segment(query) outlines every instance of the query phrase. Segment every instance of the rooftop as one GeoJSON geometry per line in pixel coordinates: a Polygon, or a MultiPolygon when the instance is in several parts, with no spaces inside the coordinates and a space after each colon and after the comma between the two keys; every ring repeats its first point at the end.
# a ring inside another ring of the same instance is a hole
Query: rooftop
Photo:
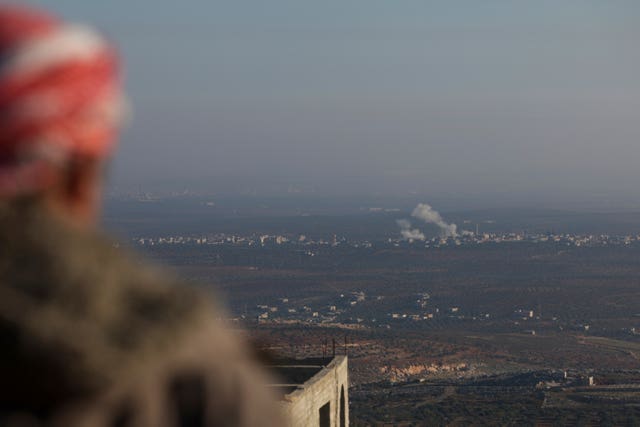
{"type": "Polygon", "coordinates": [[[269,384],[277,391],[281,398],[298,390],[304,389],[306,383],[342,356],[337,357],[315,358],[296,359],[290,358],[283,358],[274,360],[268,367],[274,374],[279,379],[279,383],[269,384]]]}

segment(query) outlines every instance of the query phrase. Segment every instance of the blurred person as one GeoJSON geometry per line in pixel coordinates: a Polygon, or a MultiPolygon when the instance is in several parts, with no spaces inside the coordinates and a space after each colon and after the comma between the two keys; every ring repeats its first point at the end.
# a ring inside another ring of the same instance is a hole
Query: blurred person
{"type": "Polygon", "coordinates": [[[105,162],[111,155],[124,108],[117,54],[112,46],[88,27],[63,23],[45,12],[22,6],[0,5],[0,425],[31,426],[221,426],[280,425],[276,405],[262,385],[266,379],[242,340],[222,327],[216,319],[223,313],[198,292],[177,283],[125,253],[96,230],[105,162]]]}

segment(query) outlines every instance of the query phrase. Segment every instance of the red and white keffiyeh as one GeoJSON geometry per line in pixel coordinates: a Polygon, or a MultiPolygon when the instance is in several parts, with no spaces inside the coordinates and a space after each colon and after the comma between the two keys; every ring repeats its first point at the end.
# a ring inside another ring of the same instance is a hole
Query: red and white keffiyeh
{"type": "Polygon", "coordinates": [[[114,48],[89,27],[64,23],[44,12],[22,6],[0,5],[0,195],[20,194],[46,188],[51,174],[52,165],[61,165],[73,158],[102,158],[109,155],[115,142],[124,107],[120,81],[118,59],[114,48]]]}

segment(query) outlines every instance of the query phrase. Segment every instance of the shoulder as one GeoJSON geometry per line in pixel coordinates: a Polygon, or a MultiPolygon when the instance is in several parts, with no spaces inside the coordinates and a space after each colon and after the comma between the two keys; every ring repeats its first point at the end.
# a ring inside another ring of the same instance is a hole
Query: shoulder
{"type": "MultiPolygon", "coordinates": [[[[82,232],[50,218],[8,215],[0,210],[0,342],[9,344],[2,349],[8,355],[0,367],[0,374],[13,396],[5,395],[0,388],[0,399],[14,407],[28,409],[39,402],[56,412],[71,402],[86,402],[83,410],[74,409],[67,415],[79,420],[110,415],[122,405],[130,405],[138,416],[151,421],[143,425],[175,425],[165,420],[180,414],[184,398],[197,391],[208,420],[233,420],[235,425],[266,425],[278,419],[270,394],[260,387],[265,375],[253,359],[251,351],[238,335],[226,329],[219,320],[224,314],[203,293],[182,284],[164,271],[151,266],[134,254],[115,245],[111,240],[99,234],[82,232]],[[170,401],[176,405],[171,416],[167,412],[170,401]]],[[[93,425],[79,421],[62,425],[93,425]]]]}
{"type": "Polygon", "coordinates": [[[208,299],[200,293],[181,284],[170,275],[151,266],[132,253],[116,247],[113,241],[97,233],[87,233],[35,211],[27,210],[18,213],[0,209],[0,326],[7,325],[0,334],[13,334],[23,338],[14,344],[17,352],[27,352],[43,360],[67,354],[69,358],[60,369],[65,375],[73,376],[72,383],[88,382],[87,386],[108,383],[133,361],[153,351],[160,355],[191,330],[213,318],[216,310],[208,299]]]}

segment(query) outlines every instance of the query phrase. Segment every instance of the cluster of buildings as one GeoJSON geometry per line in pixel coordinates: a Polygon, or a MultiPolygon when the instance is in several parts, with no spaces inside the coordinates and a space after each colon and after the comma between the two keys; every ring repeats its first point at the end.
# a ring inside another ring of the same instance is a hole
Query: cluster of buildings
{"type": "Polygon", "coordinates": [[[349,244],[356,247],[370,247],[371,243],[367,241],[361,242],[348,242],[346,238],[338,238],[335,234],[329,238],[311,239],[302,234],[298,235],[262,234],[241,235],[222,233],[198,236],[183,236],[179,235],[173,236],[151,237],[138,237],[131,239],[135,244],[143,246],[166,245],[225,245],[252,246],[263,247],[286,244],[304,246],[337,246],[341,244],[349,244]]]}
{"type": "Polygon", "coordinates": [[[478,234],[471,232],[464,232],[463,234],[455,236],[441,237],[435,237],[425,240],[408,240],[400,238],[386,240],[395,246],[408,245],[422,245],[428,248],[433,247],[440,247],[495,243],[494,244],[524,242],[537,244],[544,243],[553,243],[566,246],[587,247],[615,245],[629,245],[640,242],[640,234],[636,235],[581,234],[561,233],[528,233],[524,232],[518,233],[511,232],[507,233],[484,233],[478,234]]]}
{"type": "Polygon", "coordinates": [[[334,234],[328,238],[310,238],[305,235],[257,234],[243,235],[221,233],[208,235],[190,236],[137,237],[133,239],[134,244],[143,246],[166,245],[225,245],[266,247],[278,245],[287,245],[307,247],[316,247],[320,246],[331,247],[346,245],[356,248],[366,248],[389,245],[394,247],[409,246],[423,246],[427,248],[434,248],[452,246],[525,242],[537,244],[544,243],[553,243],[564,246],[585,247],[616,245],[630,245],[640,242],[640,235],[627,235],[551,233],[484,233],[478,234],[466,231],[463,235],[444,237],[435,237],[425,240],[408,240],[400,237],[387,239],[383,241],[355,240],[340,237],[334,234]]]}
{"type": "MultiPolygon", "coordinates": [[[[291,323],[335,325],[369,327],[390,327],[390,325],[405,322],[429,321],[434,319],[485,320],[490,319],[491,315],[487,313],[471,316],[463,312],[459,306],[448,306],[441,308],[430,305],[430,294],[425,292],[417,294],[415,304],[389,312],[383,311],[378,304],[383,303],[387,297],[381,295],[370,297],[363,291],[355,291],[348,294],[339,294],[330,296],[313,305],[299,302],[289,298],[280,298],[264,304],[258,304],[253,307],[244,307],[244,312],[235,320],[256,321],[260,323],[291,323]]],[[[533,316],[533,311],[527,310],[533,316]]],[[[523,310],[516,310],[516,314],[523,310]]]]}
{"type": "Polygon", "coordinates": [[[259,323],[281,323],[285,322],[296,323],[326,324],[337,323],[361,323],[365,321],[365,318],[350,317],[349,310],[366,301],[367,297],[363,291],[355,291],[348,294],[340,294],[329,298],[321,304],[311,306],[306,304],[293,301],[288,298],[281,298],[268,304],[259,304],[252,308],[246,308],[241,317],[248,320],[254,319],[259,323]]]}
{"type": "MultiPolygon", "coordinates": [[[[281,298],[250,307],[245,306],[241,314],[236,312],[237,317],[230,320],[237,322],[256,322],[260,324],[290,324],[341,327],[349,329],[383,328],[390,329],[394,328],[437,327],[442,326],[444,322],[477,322],[529,335],[535,335],[539,332],[547,332],[551,330],[570,330],[583,333],[591,333],[593,329],[590,324],[580,321],[548,316],[543,318],[538,311],[531,308],[515,307],[510,313],[468,312],[464,307],[451,304],[432,305],[430,296],[427,292],[415,294],[415,303],[400,302],[389,311],[387,296],[368,296],[362,291],[355,291],[348,294],[339,294],[331,295],[312,304],[303,299],[281,298]]],[[[636,328],[622,330],[626,335],[638,335],[636,328]]]]}

